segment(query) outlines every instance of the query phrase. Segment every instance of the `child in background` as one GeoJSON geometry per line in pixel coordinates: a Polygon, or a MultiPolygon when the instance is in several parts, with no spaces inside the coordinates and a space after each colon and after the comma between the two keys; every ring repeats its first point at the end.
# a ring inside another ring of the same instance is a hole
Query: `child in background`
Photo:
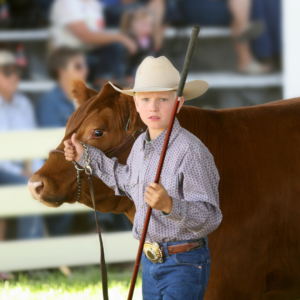
{"type": "Polygon", "coordinates": [[[154,41],[154,36],[156,32],[157,26],[154,15],[147,7],[141,7],[133,10],[127,10],[123,15],[121,21],[121,32],[129,36],[135,41],[138,46],[138,50],[135,54],[128,57],[127,62],[126,81],[131,85],[133,84],[136,71],[138,66],[146,56],[155,56],[154,41]]]}

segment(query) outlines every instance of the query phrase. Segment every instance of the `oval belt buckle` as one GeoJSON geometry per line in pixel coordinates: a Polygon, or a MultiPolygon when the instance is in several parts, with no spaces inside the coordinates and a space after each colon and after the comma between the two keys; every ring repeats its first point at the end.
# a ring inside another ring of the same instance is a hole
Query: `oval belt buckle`
{"type": "Polygon", "coordinates": [[[163,255],[158,243],[154,242],[153,243],[146,241],[144,244],[143,250],[148,259],[154,263],[163,263],[163,255]]]}

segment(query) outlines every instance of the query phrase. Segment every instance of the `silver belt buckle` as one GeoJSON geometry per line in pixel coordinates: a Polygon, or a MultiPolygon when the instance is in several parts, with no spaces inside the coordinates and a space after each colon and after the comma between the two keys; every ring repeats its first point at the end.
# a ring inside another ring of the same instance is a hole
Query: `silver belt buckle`
{"type": "Polygon", "coordinates": [[[143,250],[146,256],[151,262],[156,263],[163,263],[163,254],[160,248],[158,243],[154,242],[151,243],[151,242],[146,241],[144,244],[143,250]]]}

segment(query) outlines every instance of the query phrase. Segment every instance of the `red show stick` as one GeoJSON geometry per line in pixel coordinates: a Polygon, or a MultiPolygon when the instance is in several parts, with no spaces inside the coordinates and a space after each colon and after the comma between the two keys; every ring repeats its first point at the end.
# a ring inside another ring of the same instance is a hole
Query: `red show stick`
{"type": "MultiPolygon", "coordinates": [[[[183,90],[186,80],[189,68],[199,34],[200,28],[199,26],[195,25],[192,30],[192,32],[189,43],[181,77],[177,92],[177,95],[170,121],[167,131],[159,163],[154,183],[159,183],[159,180],[161,172],[169,139],[172,129],[175,117],[182,94],[183,90]]],[[[131,300],[134,292],[134,289],[138,272],[142,253],[145,240],[152,210],[152,209],[149,205],[147,212],[138,251],[134,269],[133,275],[129,292],[127,300],[131,300]]]]}

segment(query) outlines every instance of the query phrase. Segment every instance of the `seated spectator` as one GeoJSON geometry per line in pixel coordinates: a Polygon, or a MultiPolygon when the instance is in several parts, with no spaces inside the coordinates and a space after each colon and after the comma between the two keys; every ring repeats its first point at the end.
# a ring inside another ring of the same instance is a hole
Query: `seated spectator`
{"type": "Polygon", "coordinates": [[[53,51],[49,57],[48,67],[51,78],[57,82],[56,86],[50,91],[42,95],[37,104],[37,118],[40,127],[65,127],[70,117],[76,108],[76,103],[71,95],[72,85],[72,80],[77,79],[86,80],[88,70],[86,64],[85,58],[80,50],[65,47],[61,47],[53,51]]]}
{"type": "Polygon", "coordinates": [[[252,10],[251,19],[258,21],[264,22],[265,26],[265,29],[262,35],[259,36],[251,42],[252,49],[256,57],[263,61],[267,61],[270,63],[275,62],[276,64],[281,61],[276,60],[281,57],[282,49],[281,24],[281,0],[266,0],[262,1],[256,0],[252,0],[252,10]]]}
{"type": "MultiPolygon", "coordinates": [[[[65,47],[61,47],[53,51],[49,57],[49,69],[51,77],[57,82],[56,86],[50,91],[46,93],[38,100],[37,107],[37,119],[41,127],[65,127],[70,117],[75,110],[77,105],[71,94],[73,80],[81,80],[85,81],[88,71],[85,61],[85,58],[81,51],[74,49],[65,47]]],[[[72,212],[55,216],[44,216],[50,235],[59,235],[68,233],[71,229],[75,216],[72,212]]],[[[128,221],[125,215],[116,215],[112,213],[106,214],[97,212],[100,228],[105,231],[126,229],[131,230],[128,226],[128,221]]],[[[88,223],[91,228],[95,228],[94,212],[90,212],[88,218],[88,223]]]]}
{"type": "Polygon", "coordinates": [[[242,73],[251,74],[262,74],[270,71],[270,65],[260,63],[255,59],[250,46],[250,40],[262,34],[264,27],[263,22],[251,22],[252,0],[218,0],[214,1],[208,0],[188,0],[190,1],[178,0],[179,9],[183,14],[186,26],[196,24],[207,26],[226,26],[230,25],[232,29],[232,34],[238,60],[237,71],[242,73]]]}
{"type": "MultiPolygon", "coordinates": [[[[33,106],[27,97],[17,91],[19,80],[19,69],[17,65],[16,57],[11,53],[7,51],[0,51],[0,131],[25,130],[36,128],[36,124],[33,106]]],[[[16,160],[12,161],[0,161],[0,185],[19,184],[26,184],[30,176],[39,169],[41,168],[44,162],[41,160],[33,160],[31,164],[31,171],[25,169],[24,161],[20,160],[16,160]]],[[[44,237],[43,224],[43,220],[41,216],[29,216],[27,217],[19,217],[17,220],[17,237],[23,239],[44,237]]],[[[5,221],[0,219],[0,240],[5,238],[5,221]]],[[[1,273],[0,278],[7,278],[6,273],[1,273]]]]}
{"type": "Polygon", "coordinates": [[[101,86],[109,80],[118,80],[123,79],[125,70],[124,63],[124,56],[127,50],[132,54],[136,52],[137,47],[133,40],[123,34],[104,31],[104,21],[102,13],[102,5],[96,0],[56,0],[52,6],[51,15],[51,49],[66,46],[87,52],[87,60],[90,71],[90,78],[95,86],[101,86]]]}
{"type": "Polygon", "coordinates": [[[261,35],[263,29],[262,22],[250,22],[251,12],[252,0],[228,0],[229,9],[232,15],[232,21],[231,25],[233,37],[235,38],[235,46],[238,58],[238,71],[242,73],[255,74],[261,74],[266,73],[270,71],[270,66],[266,64],[259,63],[254,57],[251,51],[249,40],[257,36],[261,35]]]}
{"type": "MultiPolygon", "coordinates": [[[[76,103],[71,95],[72,85],[72,80],[77,79],[85,80],[87,75],[87,68],[84,55],[79,50],[63,47],[61,47],[51,53],[48,60],[48,64],[51,77],[58,83],[56,85],[51,91],[47,92],[38,100],[36,109],[38,122],[39,126],[47,128],[52,127],[65,127],[70,117],[76,108],[76,103]]],[[[44,216],[50,235],[60,235],[70,233],[75,216],[73,213],[67,213],[65,214],[44,216]]]]}
{"type": "Polygon", "coordinates": [[[122,17],[121,24],[121,32],[128,35],[135,41],[138,46],[138,50],[135,54],[128,57],[126,74],[129,78],[128,82],[132,85],[134,83],[134,79],[137,67],[145,57],[150,55],[155,57],[154,44],[154,38],[156,27],[155,18],[152,12],[148,8],[143,7],[132,10],[125,11],[122,17]]]}

